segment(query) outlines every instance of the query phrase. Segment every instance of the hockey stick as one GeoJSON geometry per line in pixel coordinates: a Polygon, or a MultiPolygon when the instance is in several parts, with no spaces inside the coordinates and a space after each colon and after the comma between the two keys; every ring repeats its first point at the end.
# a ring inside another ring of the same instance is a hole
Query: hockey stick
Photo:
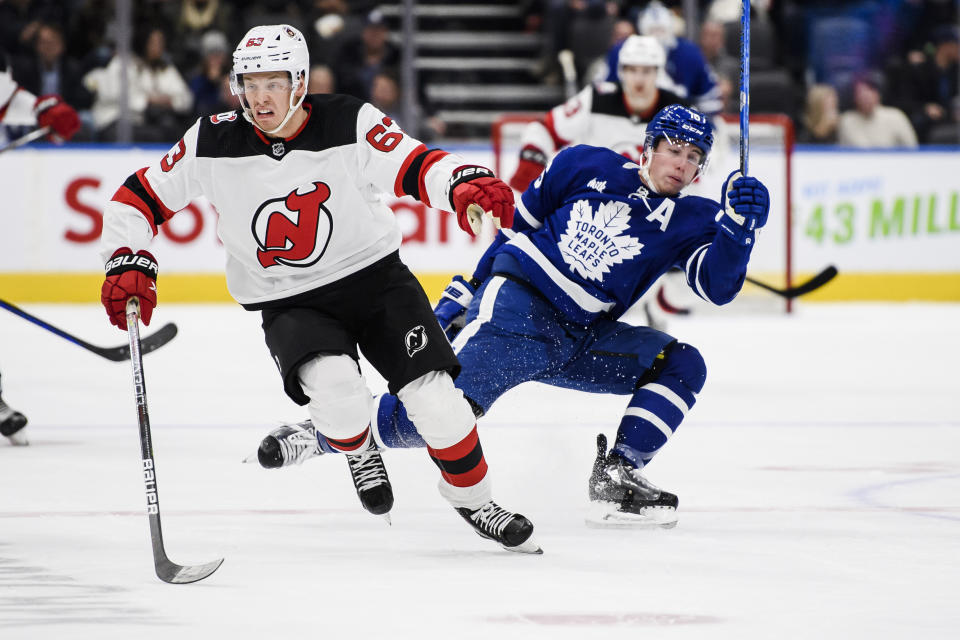
{"type": "Polygon", "coordinates": [[[149,420],[139,332],[139,299],[132,296],[126,303],[126,317],[130,350],[142,456],[142,467],[146,493],[148,514],[156,575],[164,582],[178,584],[195,582],[206,578],[219,568],[223,561],[222,558],[205,564],[181,566],[168,559],[163,544],[156,473],[149,420]]]}
{"type": "MultiPolygon", "coordinates": [[[[130,349],[128,345],[123,345],[115,347],[101,347],[93,345],[46,322],[30,314],[13,304],[0,299],[0,307],[5,309],[83,348],[109,360],[117,362],[126,360],[130,358],[130,349]]],[[[170,342],[177,334],[178,330],[176,324],[168,323],[152,334],[143,339],[141,349],[144,354],[152,352],[170,342]]]]}
{"type": "Polygon", "coordinates": [[[750,0],[743,0],[741,23],[740,72],[740,131],[739,141],[740,163],[740,171],[743,176],[748,175],[749,137],[749,64],[750,42],[750,0]]]}
{"type": "Polygon", "coordinates": [[[15,149],[47,135],[51,132],[51,128],[47,126],[32,131],[12,141],[0,149],[0,153],[15,149]]]}
{"type": "Polygon", "coordinates": [[[825,285],[839,273],[834,265],[830,265],[806,282],[796,286],[792,286],[784,289],[780,289],[747,276],[746,281],[789,300],[809,293],[825,285]]]}
{"type": "Polygon", "coordinates": [[[572,98],[578,92],[577,81],[577,73],[574,61],[574,55],[572,51],[568,49],[564,49],[558,52],[558,61],[561,67],[564,83],[564,93],[566,99],[572,98]]]}

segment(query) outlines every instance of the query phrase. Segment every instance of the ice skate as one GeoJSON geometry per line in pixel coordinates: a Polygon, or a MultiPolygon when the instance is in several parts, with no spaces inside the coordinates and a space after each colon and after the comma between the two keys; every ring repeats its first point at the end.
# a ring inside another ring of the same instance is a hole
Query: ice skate
{"type": "Polygon", "coordinates": [[[297,464],[302,464],[305,460],[324,453],[319,444],[316,430],[309,419],[300,423],[281,426],[275,429],[262,440],[256,453],[247,457],[243,462],[252,462],[255,458],[263,468],[270,469],[279,468],[297,464]]]}
{"type": "Polygon", "coordinates": [[[598,453],[589,482],[590,511],[586,519],[588,526],[637,528],[652,527],[672,528],[676,525],[678,500],[677,496],[658,488],[643,477],[642,473],[614,451],[606,452],[607,441],[605,435],[599,434],[597,440],[598,453]]]}
{"type": "Polygon", "coordinates": [[[505,550],[524,553],[541,554],[542,550],[532,537],[534,526],[527,518],[522,515],[507,511],[491,500],[479,508],[474,510],[467,508],[457,508],[456,510],[474,529],[480,536],[498,542],[505,550]]]}
{"type": "Polygon", "coordinates": [[[390,523],[389,513],[394,503],[394,499],[392,489],[382,457],[372,438],[366,448],[360,451],[346,454],[347,462],[358,496],[363,507],[372,514],[381,515],[390,523]]]}
{"type": "Polygon", "coordinates": [[[23,446],[29,444],[24,429],[28,421],[26,417],[21,413],[12,409],[0,397],[0,434],[8,438],[13,445],[23,446]]]}

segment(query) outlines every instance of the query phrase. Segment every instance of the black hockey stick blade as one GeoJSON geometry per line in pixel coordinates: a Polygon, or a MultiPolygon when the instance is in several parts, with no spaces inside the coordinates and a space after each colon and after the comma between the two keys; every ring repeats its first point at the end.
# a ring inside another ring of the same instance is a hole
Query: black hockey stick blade
{"type": "MultiPolygon", "coordinates": [[[[130,359],[130,350],[129,345],[122,345],[115,347],[103,347],[91,344],[25,311],[12,303],[0,299],[0,307],[5,309],[93,353],[112,361],[118,362],[130,359]]],[[[153,334],[144,338],[141,344],[142,353],[146,354],[163,346],[172,340],[177,334],[178,329],[174,323],[168,323],[153,334]]]]}
{"type": "Polygon", "coordinates": [[[792,299],[809,293],[822,287],[830,281],[839,273],[835,266],[830,265],[807,281],[799,285],[783,289],[780,289],[747,276],[746,281],[782,297],[792,299]]]}
{"type": "Polygon", "coordinates": [[[165,558],[155,560],[155,567],[157,576],[163,581],[170,584],[187,584],[199,581],[205,579],[213,573],[223,564],[223,558],[201,565],[181,566],[165,558]]]}

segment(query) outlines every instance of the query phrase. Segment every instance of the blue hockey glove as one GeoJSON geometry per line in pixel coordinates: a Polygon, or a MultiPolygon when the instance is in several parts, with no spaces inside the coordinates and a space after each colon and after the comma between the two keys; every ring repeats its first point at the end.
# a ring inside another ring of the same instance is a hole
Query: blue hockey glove
{"type": "Polygon", "coordinates": [[[465,324],[466,312],[480,283],[472,279],[468,282],[458,274],[445,289],[440,300],[433,311],[441,327],[447,336],[448,340],[452,341],[465,324]]]}
{"type": "Polygon", "coordinates": [[[723,231],[739,244],[745,246],[753,244],[755,230],[766,225],[770,207],[768,190],[760,181],[751,176],[742,176],[738,170],[730,174],[725,182],[721,200],[722,212],[719,216],[718,221],[723,231]]]}

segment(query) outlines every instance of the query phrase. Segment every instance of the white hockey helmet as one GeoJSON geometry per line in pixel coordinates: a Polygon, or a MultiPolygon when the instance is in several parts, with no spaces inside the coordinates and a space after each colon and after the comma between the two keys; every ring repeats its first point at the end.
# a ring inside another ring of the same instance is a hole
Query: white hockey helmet
{"type": "Polygon", "coordinates": [[[243,37],[233,53],[233,64],[230,81],[231,92],[240,98],[244,116],[250,123],[259,128],[252,116],[252,111],[244,96],[242,74],[277,71],[289,73],[292,87],[287,115],[278,127],[264,133],[273,134],[283,128],[305,99],[306,90],[298,99],[294,96],[301,85],[306,89],[309,72],[309,51],[304,38],[300,31],[289,25],[260,25],[249,30],[243,37]]]}
{"type": "Polygon", "coordinates": [[[637,26],[640,34],[654,37],[667,49],[673,48],[676,43],[676,24],[674,14],[659,2],[655,0],[639,15],[637,26]]]}
{"type": "Polygon", "coordinates": [[[619,53],[617,63],[618,77],[623,66],[647,66],[661,68],[666,64],[666,54],[663,47],[657,39],[651,36],[631,35],[625,39],[619,53]]]}

